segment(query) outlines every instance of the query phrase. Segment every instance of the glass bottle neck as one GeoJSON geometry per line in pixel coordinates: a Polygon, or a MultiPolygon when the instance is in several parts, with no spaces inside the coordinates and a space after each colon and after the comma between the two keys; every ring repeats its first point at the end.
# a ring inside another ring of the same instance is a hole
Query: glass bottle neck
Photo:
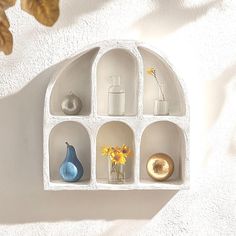
{"type": "Polygon", "coordinates": [[[112,81],[112,86],[120,86],[120,77],[118,76],[113,76],[111,77],[112,81]]]}

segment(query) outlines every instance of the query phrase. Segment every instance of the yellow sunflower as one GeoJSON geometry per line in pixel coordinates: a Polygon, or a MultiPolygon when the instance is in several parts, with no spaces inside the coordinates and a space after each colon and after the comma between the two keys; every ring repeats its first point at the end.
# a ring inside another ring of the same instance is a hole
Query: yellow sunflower
{"type": "Polygon", "coordinates": [[[132,151],[131,150],[127,145],[123,144],[121,148],[121,151],[125,157],[133,156],[132,155],[132,151]]]}
{"type": "Polygon", "coordinates": [[[113,154],[111,159],[113,163],[114,161],[115,164],[119,164],[124,165],[126,163],[126,159],[123,153],[121,152],[117,152],[113,153],[113,154]]]}
{"type": "Polygon", "coordinates": [[[108,146],[103,146],[101,151],[103,156],[109,156],[111,151],[111,148],[107,147],[108,146]]]}

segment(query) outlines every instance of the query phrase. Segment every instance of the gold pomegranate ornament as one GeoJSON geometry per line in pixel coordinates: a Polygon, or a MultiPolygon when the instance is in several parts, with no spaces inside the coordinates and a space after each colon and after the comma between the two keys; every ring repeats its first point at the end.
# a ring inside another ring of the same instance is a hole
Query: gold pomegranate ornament
{"type": "Polygon", "coordinates": [[[147,169],[147,173],[154,179],[158,181],[162,181],[166,180],[173,174],[174,170],[174,163],[171,157],[166,154],[162,153],[157,153],[153,155],[148,159],[146,167],[147,169]]]}

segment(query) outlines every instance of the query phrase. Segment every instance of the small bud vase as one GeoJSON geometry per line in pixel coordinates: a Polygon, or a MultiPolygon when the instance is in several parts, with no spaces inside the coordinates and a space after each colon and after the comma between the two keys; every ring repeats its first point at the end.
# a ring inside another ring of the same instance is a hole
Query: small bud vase
{"type": "Polygon", "coordinates": [[[167,100],[163,100],[155,99],[154,102],[154,112],[153,110],[154,115],[168,115],[169,113],[168,101],[167,100]]]}
{"type": "Polygon", "coordinates": [[[165,83],[159,83],[158,96],[158,98],[154,100],[154,104],[153,113],[155,115],[169,115],[169,107],[168,100],[166,100],[165,85],[166,87],[165,83]]]}
{"type": "Polygon", "coordinates": [[[120,164],[116,164],[109,159],[108,160],[108,183],[111,184],[123,184],[125,181],[125,165],[120,164]]]}

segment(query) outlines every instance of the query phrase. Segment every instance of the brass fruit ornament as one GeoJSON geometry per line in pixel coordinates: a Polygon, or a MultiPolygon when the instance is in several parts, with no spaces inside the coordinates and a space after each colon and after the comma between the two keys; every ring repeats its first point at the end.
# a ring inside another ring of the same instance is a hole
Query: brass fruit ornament
{"type": "Polygon", "coordinates": [[[162,181],[166,180],[173,174],[174,168],[174,163],[170,156],[166,155],[168,154],[161,153],[157,153],[157,154],[152,155],[147,162],[147,166],[146,166],[148,174],[154,179],[158,181],[162,181]]]}

